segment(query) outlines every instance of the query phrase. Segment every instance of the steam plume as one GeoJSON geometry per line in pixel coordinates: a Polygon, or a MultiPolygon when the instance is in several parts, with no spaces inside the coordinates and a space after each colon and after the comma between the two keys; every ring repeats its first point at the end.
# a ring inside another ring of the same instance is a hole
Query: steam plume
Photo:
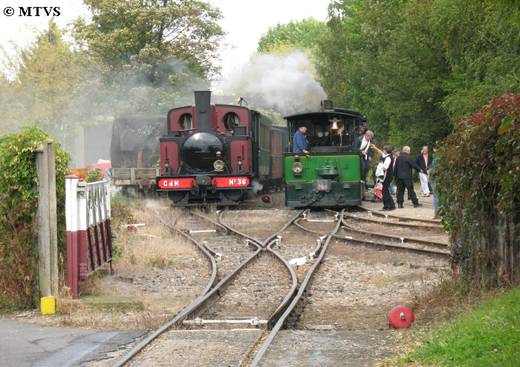
{"type": "Polygon", "coordinates": [[[326,95],[322,87],[314,77],[314,67],[307,54],[302,51],[296,51],[286,55],[274,54],[255,54],[244,67],[219,84],[219,88],[223,94],[242,96],[248,101],[250,106],[273,109],[283,114],[289,114],[317,109],[321,100],[325,99],[326,95]]]}

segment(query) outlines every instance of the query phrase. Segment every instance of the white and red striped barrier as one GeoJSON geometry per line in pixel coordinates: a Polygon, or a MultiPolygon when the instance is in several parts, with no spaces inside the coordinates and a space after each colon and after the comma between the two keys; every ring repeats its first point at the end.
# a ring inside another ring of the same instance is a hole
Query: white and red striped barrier
{"type": "Polygon", "coordinates": [[[80,182],[79,177],[71,175],[66,177],[66,222],[67,244],[67,277],[71,298],[79,298],[79,286],[81,281],[85,280],[89,273],[106,264],[111,267],[112,256],[110,196],[110,181],[106,180],[90,183],[80,182]]]}

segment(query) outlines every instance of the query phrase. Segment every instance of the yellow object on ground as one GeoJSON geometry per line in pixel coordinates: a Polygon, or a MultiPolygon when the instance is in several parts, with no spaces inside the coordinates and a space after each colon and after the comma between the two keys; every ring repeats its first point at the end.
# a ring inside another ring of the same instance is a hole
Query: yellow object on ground
{"type": "Polygon", "coordinates": [[[40,307],[42,316],[43,315],[52,315],[56,313],[56,300],[54,296],[48,296],[46,297],[42,297],[41,300],[40,307]]]}

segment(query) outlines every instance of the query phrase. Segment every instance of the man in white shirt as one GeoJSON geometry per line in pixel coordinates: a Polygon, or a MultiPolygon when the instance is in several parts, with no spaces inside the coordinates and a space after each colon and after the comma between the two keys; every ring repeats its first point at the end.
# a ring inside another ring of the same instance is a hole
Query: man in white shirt
{"type": "Polygon", "coordinates": [[[361,162],[361,180],[363,180],[365,184],[365,188],[367,187],[366,183],[367,177],[368,172],[370,168],[370,163],[372,155],[371,142],[374,136],[374,132],[367,130],[361,139],[359,145],[359,150],[361,162]]]}
{"type": "Polygon", "coordinates": [[[382,155],[383,163],[381,167],[384,173],[383,186],[383,210],[386,211],[395,210],[395,204],[390,192],[390,186],[392,182],[393,176],[393,165],[392,146],[385,146],[382,151],[378,149],[375,145],[371,144],[371,147],[378,151],[382,155]]]}

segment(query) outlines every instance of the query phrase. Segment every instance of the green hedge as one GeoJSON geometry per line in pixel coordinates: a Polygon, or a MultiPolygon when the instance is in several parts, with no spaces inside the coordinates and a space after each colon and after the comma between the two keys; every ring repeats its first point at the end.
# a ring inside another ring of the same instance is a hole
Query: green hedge
{"type": "Polygon", "coordinates": [[[453,250],[454,262],[461,267],[464,276],[470,280],[485,286],[493,286],[518,281],[520,274],[520,124],[520,95],[504,94],[494,99],[473,116],[461,120],[455,125],[453,133],[448,137],[442,149],[436,170],[439,182],[441,214],[450,232],[454,246],[453,250]]]}
{"type": "MultiPolygon", "coordinates": [[[[0,310],[6,310],[33,307],[37,296],[37,242],[36,213],[38,202],[38,180],[36,172],[35,151],[42,143],[51,138],[46,132],[36,127],[32,127],[24,129],[17,133],[4,136],[0,140],[0,310]]],[[[64,232],[65,228],[65,191],[64,178],[68,171],[69,155],[56,143],[56,174],[58,217],[58,243],[60,254],[60,259],[63,259],[65,244],[64,232]]]]}

